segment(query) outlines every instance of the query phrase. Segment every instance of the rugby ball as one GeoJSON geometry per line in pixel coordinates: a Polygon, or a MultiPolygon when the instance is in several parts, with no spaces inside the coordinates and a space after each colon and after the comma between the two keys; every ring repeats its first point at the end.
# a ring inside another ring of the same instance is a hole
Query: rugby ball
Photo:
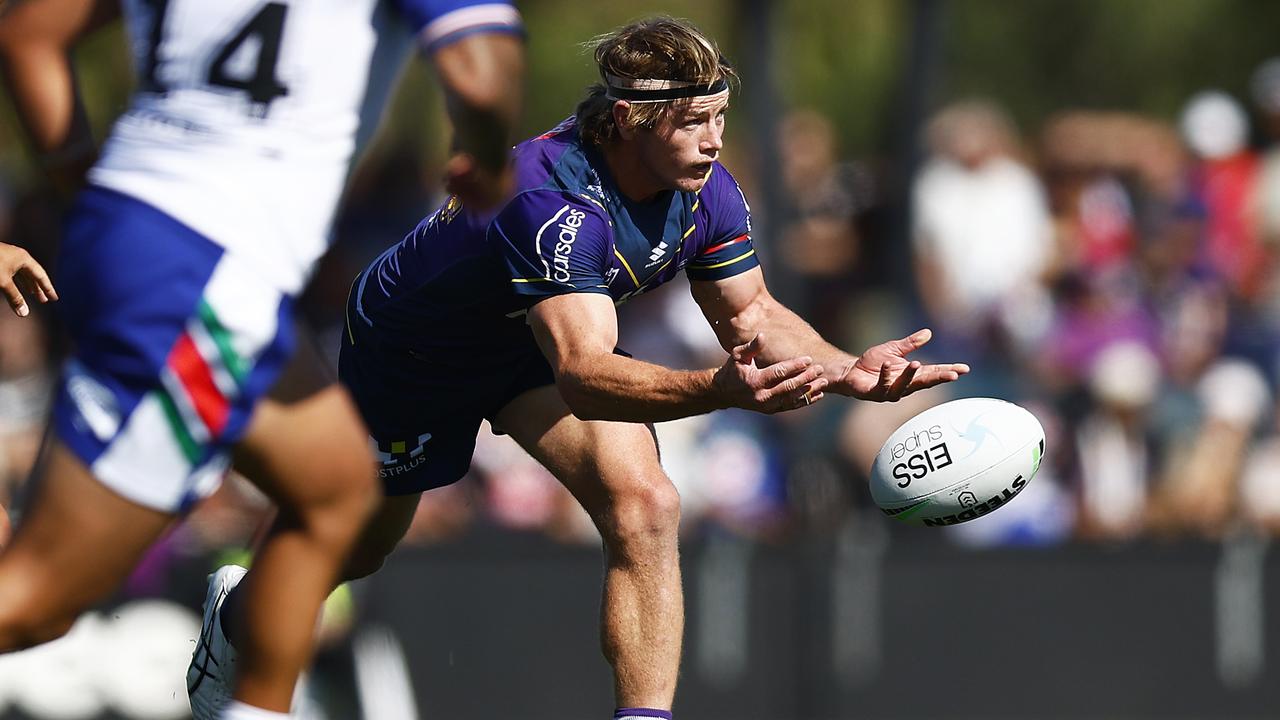
{"type": "Polygon", "coordinates": [[[890,517],[913,525],[948,526],[982,517],[1010,502],[1034,478],[1044,454],[1044,431],[1038,420],[1024,408],[1002,400],[987,398],[967,398],[944,403],[922,412],[898,428],[881,447],[871,468],[870,489],[875,503],[890,517]]]}

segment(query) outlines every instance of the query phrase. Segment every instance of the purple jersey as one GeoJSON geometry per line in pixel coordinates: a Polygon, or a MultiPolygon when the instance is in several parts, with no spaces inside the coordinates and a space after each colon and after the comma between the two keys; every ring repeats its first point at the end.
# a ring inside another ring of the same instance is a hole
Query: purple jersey
{"type": "Polygon", "coordinates": [[[580,144],[572,118],[551,131],[515,148],[518,192],[497,214],[473,213],[452,199],[371,264],[358,279],[354,322],[363,322],[387,342],[419,352],[459,349],[499,349],[514,341],[532,342],[523,317],[529,307],[548,296],[580,292],[608,294],[616,304],[653,289],[686,270],[691,280],[717,280],[738,274],[759,265],[751,240],[750,210],[736,182],[722,165],[716,162],[700,192],[664,191],[648,202],[638,203],[625,198],[617,188],[600,153],[580,144]]]}

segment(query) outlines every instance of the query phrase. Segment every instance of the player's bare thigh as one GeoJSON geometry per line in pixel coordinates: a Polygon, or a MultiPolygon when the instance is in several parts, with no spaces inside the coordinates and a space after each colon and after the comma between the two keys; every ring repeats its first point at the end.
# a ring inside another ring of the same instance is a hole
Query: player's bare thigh
{"type": "Polygon", "coordinates": [[[655,490],[671,494],[675,492],[660,465],[656,437],[651,426],[645,424],[603,421],[584,421],[573,415],[554,386],[546,386],[523,393],[501,410],[494,419],[495,426],[511,435],[521,446],[555,475],[593,516],[609,506],[618,492],[655,490]]]}

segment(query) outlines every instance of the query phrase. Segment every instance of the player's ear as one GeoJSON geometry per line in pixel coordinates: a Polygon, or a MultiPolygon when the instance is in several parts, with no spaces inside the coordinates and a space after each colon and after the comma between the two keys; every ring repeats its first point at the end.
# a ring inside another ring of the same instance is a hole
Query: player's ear
{"type": "Polygon", "coordinates": [[[631,140],[635,135],[635,128],[630,119],[630,111],[631,107],[629,102],[622,100],[616,100],[612,106],[611,111],[614,124],[618,131],[619,138],[625,141],[631,140]]]}

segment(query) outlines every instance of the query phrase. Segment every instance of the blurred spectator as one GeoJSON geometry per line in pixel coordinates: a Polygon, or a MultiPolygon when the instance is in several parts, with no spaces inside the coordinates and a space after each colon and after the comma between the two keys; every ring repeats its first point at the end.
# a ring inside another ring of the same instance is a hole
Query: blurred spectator
{"type": "Polygon", "coordinates": [[[1162,267],[1194,252],[1199,239],[1199,213],[1190,213],[1183,203],[1187,157],[1173,128],[1154,120],[1126,113],[1070,111],[1050,118],[1041,134],[1041,158],[1055,224],[1056,255],[1051,273],[1056,277],[1072,274],[1095,276],[1130,270],[1137,251],[1148,252],[1154,246],[1162,267]],[[1165,236],[1181,238],[1182,255],[1171,250],[1163,241],[1165,236]],[[1181,221],[1189,216],[1194,222],[1190,227],[1181,221]]]}
{"type": "Polygon", "coordinates": [[[1271,408],[1270,430],[1255,446],[1246,457],[1240,483],[1241,516],[1247,521],[1273,534],[1280,534],[1280,403],[1274,403],[1271,408]]]}
{"type": "Polygon", "coordinates": [[[1084,536],[1112,539],[1133,537],[1144,528],[1152,463],[1147,435],[1146,412],[1159,390],[1160,370],[1157,358],[1148,345],[1134,340],[1122,340],[1107,344],[1089,365],[1088,385],[1093,407],[1080,424],[1075,437],[1080,467],[1080,531],[1084,536]]]}
{"type": "Polygon", "coordinates": [[[850,284],[856,268],[862,257],[862,245],[856,218],[873,203],[874,183],[869,172],[861,165],[840,161],[834,127],[827,116],[812,110],[793,110],[780,123],[778,136],[782,183],[785,190],[784,215],[778,235],[778,258],[797,278],[797,308],[825,337],[843,339],[844,314],[850,298],[850,284]]]}
{"type": "Polygon", "coordinates": [[[1267,488],[1255,478],[1243,487],[1241,481],[1246,453],[1271,401],[1271,394],[1264,376],[1252,364],[1228,358],[1217,363],[1205,373],[1196,389],[1202,416],[1196,434],[1190,443],[1175,447],[1167,463],[1158,498],[1160,525],[1175,530],[1190,530],[1209,537],[1218,537],[1237,514],[1239,497],[1244,487],[1251,495],[1275,494],[1276,488],[1267,488]]]}
{"type": "Polygon", "coordinates": [[[1204,91],[1192,97],[1182,112],[1180,126],[1185,141],[1199,161],[1193,170],[1189,185],[1192,195],[1204,208],[1206,217],[1203,255],[1208,265],[1227,282],[1234,295],[1244,298],[1256,297],[1265,278],[1266,264],[1264,254],[1251,213],[1260,167],[1259,157],[1247,147],[1248,121],[1243,108],[1234,98],[1220,91],[1204,91]]]}
{"type": "Polygon", "coordinates": [[[1254,101],[1260,115],[1268,146],[1262,160],[1262,168],[1256,190],[1255,201],[1259,235],[1273,248],[1280,243],[1280,56],[1264,62],[1254,73],[1251,84],[1254,101]]]}
{"type": "Polygon", "coordinates": [[[1044,294],[1038,281],[1051,256],[1051,227],[1045,195],[1039,180],[1019,157],[1020,149],[1012,124],[1001,109],[985,101],[968,101],[945,108],[931,120],[926,131],[930,155],[913,188],[915,261],[919,294],[938,337],[939,353],[954,345],[978,373],[1007,348],[1003,338],[1010,336],[1020,344],[1029,344],[1043,322],[1044,294]],[[987,357],[974,356],[985,350],[987,357]]]}

